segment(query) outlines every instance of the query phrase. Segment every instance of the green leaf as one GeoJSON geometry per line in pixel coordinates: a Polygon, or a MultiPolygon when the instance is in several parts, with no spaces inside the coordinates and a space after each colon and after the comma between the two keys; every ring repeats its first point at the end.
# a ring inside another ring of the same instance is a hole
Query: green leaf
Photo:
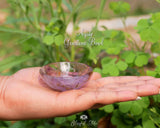
{"type": "Polygon", "coordinates": [[[113,9],[114,13],[119,14],[126,14],[130,9],[130,5],[128,3],[121,1],[117,1],[119,2],[110,2],[109,6],[112,11],[113,9]]]}
{"type": "Polygon", "coordinates": [[[153,15],[152,18],[153,21],[152,22],[150,18],[149,20],[147,19],[143,19],[139,21],[136,28],[140,34],[141,40],[144,41],[148,41],[154,43],[160,40],[160,32],[159,27],[160,29],[160,24],[159,15],[155,16],[157,15],[153,15]],[[158,20],[157,18],[158,16],[158,20]]]}
{"type": "Polygon", "coordinates": [[[140,36],[142,41],[149,41],[154,43],[158,41],[160,38],[159,34],[154,28],[150,27],[150,28],[144,30],[140,32],[140,36]]]}
{"type": "Polygon", "coordinates": [[[103,71],[99,68],[94,68],[93,72],[97,72],[101,74],[102,72],[103,71]]]}
{"type": "Polygon", "coordinates": [[[104,39],[103,43],[104,45],[103,44],[103,49],[105,49],[105,51],[109,54],[118,55],[120,52],[122,50],[127,46],[123,41],[119,40],[112,40],[104,39]]]}
{"type": "Polygon", "coordinates": [[[88,58],[94,61],[95,65],[97,63],[98,57],[97,57],[101,50],[97,47],[92,47],[94,48],[88,47],[89,49],[89,54],[88,58]]]}
{"type": "MultiPolygon", "coordinates": [[[[157,20],[152,24],[151,28],[158,34],[160,34],[160,29],[159,31],[160,25],[160,20],[159,19],[155,19],[157,20]]],[[[157,40],[157,42],[159,38],[160,39],[159,37],[157,40]]]]}
{"type": "Polygon", "coordinates": [[[109,67],[111,65],[115,65],[115,63],[117,59],[115,58],[113,59],[109,57],[104,57],[106,58],[103,58],[101,62],[102,62],[102,69],[103,67],[104,71],[102,71],[107,73],[109,71],[107,71],[109,67]],[[105,70],[106,68],[107,70],[105,70]]]}
{"type": "Polygon", "coordinates": [[[100,18],[104,9],[105,5],[107,1],[108,0],[101,0],[100,3],[99,13],[98,13],[96,25],[97,25],[100,18]]]}
{"type": "Polygon", "coordinates": [[[128,66],[125,62],[121,61],[117,61],[119,62],[116,64],[119,70],[122,71],[126,70],[128,66]]]}
{"type": "Polygon", "coordinates": [[[5,59],[0,62],[0,72],[5,71],[3,70],[9,69],[15,66],[17,66],[17,65],[27,61],[34,58],[33,56],[23,55],[25,56],[12,56],[6,59],[5,59]]]}
{"type": "Polygon", "coordinates": [[[160,104],[160,95],[154,95],[153,98],[155,102],[159,102],[160,104]]]}
{"type": "Polygon", "coordinates": [[[148,62],[149,57],[146,55],[139,55],[136,57],[135,64],[136,66],[141,67],[144,65],[146,65],[148,62]]]}
{"type": "Polygon", "coordinates": [[[64,39],[63,35],[59,35],[55,36],[55,43],[58,47],[59,46],[64,43],[64,39]]]}
{"type": "Polygon", "coordinates": [[[143,128],[156,128],[156,127],[153,122],[152,120],[145,120],[142,122],[143,128]]]}
{"type": "Polygon", "coordinates": [[[134,28],[136,29],[138,29],[136,30],[141,31],[149,27],[149,23],[147,19],[142,19],[138,21],[137,26],[137,27],[134,28]]]}
{"type": "Polygon", "coordinates": [[[127,48],[127,46],[124,42],[125,37],[123,32],[122,31],[112,30],[107,30],[102,32],[104,33],[102,34],[101,35],[101,40],[98,41],[101,42],[102,42],[102,38],[103,40],[103,46],[101,46],[101,49],[105,50],[108,54],[118,55],[122,49],[123,50],[126,46],[127,48]]]}
{"type": "Polygon", "coordinates": [[[108,113],[112,113],[114,109],[114,108],[113,104],[109,104],[111,105],[107,105],[101,108],[99,108],[99,110],[103,110],[108,113]]]}
{"type": "Polygon", "coordinates": [[[160,65],[157,65],[157,66],[155,70],[157,73],[160,73],[160,65]]]}
{"type": "Polygon", "coordinates": [[[11,56],[9,57],[8,57],[4,59],[1,61],[0,62],[0,66],[6,65],[8,63],[13,62],[16,58],[16,56],[11,56]]]}
{"type": "Polygon", "coordinates": [[[142,128],[142,126],[140,125],[138,125],[133,128],[142,128]]]}
{"type": "Polygon", "coordinates": [[[155,0],[159,3],[160,3],[160,0],[155,0]]]}
{"type": "Polygon", "coordinates": [[[123,120],[121,115],[120,115],[118,110],[114,110],[112,115],[111,120],[112,124],[116,125],[117,127],[118,128],[133,128],[133,126],[125,123],[124,120],[123,120]]]}
{"type": "MultiPolygon", "coordinates": [[[[116,58],[112,59],[110,57],[106,57],[104,58],[103,58],[101,62],[102,64],[102,73],[104,74],[108,74],[112,76],[118,76],[119,75],[119,71],[118,67],[115,63],[117,59],[116,58]]],[[[125,66],[123,67],[121,67],[121,70],[123,68],[123,70],[125,66]]]]}
{"type": "Polygon", "coordinates": [[[154,57],[154,61],[156,66],[160,65],[160,56],[159,56],[155,58],[154,57]]]}
{"type": "Polygon", "coordinates": [[[127,102],[123,102],[119,103],[119,110],[123,113],[127,113],[131,108],[133,103],[131,102],[133,101],[129,101],[127,102]]]}
{"type": "MultiPolygon", "coordinates": [[[[93,32],[95,39],[99,38],[103,38],[101,37],[104,36],[104,31],[97,31],[99,30],[95,31],[94,34],[93,32]]],[[[92,34],[92,33],[91,32],[91,34],[92,34]]]]}
{"type": "Polygon", "coordinates": [[[103,68],[102,73],[107,74],[107,73],[111,75],[112,76],[118,76],[119,75],[119,71],[116,65],[114,64],[107,64],[109,65],[105,65],[103,68]]]}
{"type": "Polygon", "coordinates": [[[142,97],[142,99],[136,102],[138,103],[144,108],[149,108],[147,107],[151,104],[150,103],[149,97],[142,97]]]}
{"type": "Polygon", "coordinates": [[[21,30],[9,28],[4,27],[0,27],[0,31],[5,32],[11,33],[15,33],[25,35],[34,35],[31,33],[29,33],[21,30]]]}
{"type": "Polygon", "coordinates": [[[55,117],[54,119],[55,123],[60,124],[64,124],[62,123],[66,122],[66,118],[64,117],[55,117]]]}
{"type": "Polygon", "coordinates": [[[101,64],[104,65],[108,63],[113,59],[109,57],[105,57],[101,60],[101,64]]]}
{"type": "Polygon", "coordinates": [[[158,72],[147,70],[147,76],[151,76],[155,77],[157,73],[158,72]]]}
{"type": "Polygon", "coordinates": [[[121,54],[121,58],[125,60],[126,63],[130,64],[134,62],[136,55],[133,51],[126,51],[121,54]]]}
{"type": "Polygon", "coordinates": [[[12,125],[8,128],[20,128],[24,127],[24,124],[20,121],[15,122],[13,125],[12,125]]]}
{"type": "Polygon", "coordinates": [[[154,54],[155,53],[160,53],[160,43],[158,42],[153,44],[152,43],[151,50],[154,54]]]}
{"type": "Polygon", "coordinates": [[[52,35],[46,35],[45,37],[44,35],[43,42],[48,45],[52,45],[54,42],[54,36],[52,35]]]}
{"type": "Polygon", "coordinates": [[[88,39],[85,39],[88,37],[84,36],[88,34],[86,32],[84,35],[80,33],[79,32],[76,36],[76,40],[78,40],[80,42],[84,42],[88,39]]]}
{"type": "MultiPolygon", "coordinates": [[[[158,13],[153,13],[152,16],[152,21],[155,22],[159,22],[160,20],[160,12],[156,12],[158,13]]],[[[159,0],[159,1],[160,1],[160,0],[159,0]]]]}
{"type": "Polygon", "coordinates": [[[135,101],[134,103],[133,101],[133,103],[130,110],[131,113],[136,116],[141,114],[143,110],[141,105],[135,101]]]}
{"type": "Polygon", "coordinates": [[[66,0],[62,0],[63,4],[67,7],[70,12],[72,12],[72,5],[67,2],[66,0]]]}
{"type": "Polygon", "coordinates": [[[76,115],[72,115],[67,117],[66,116],[67,120],[72,121],[76,119],[76,115]]]}
{"type": "Polygon", "coordinates": [[[6,127],[6,125],[9,126],[12,124],[11,121],[3,121],[3,122],[5,125],[6,127]]]}

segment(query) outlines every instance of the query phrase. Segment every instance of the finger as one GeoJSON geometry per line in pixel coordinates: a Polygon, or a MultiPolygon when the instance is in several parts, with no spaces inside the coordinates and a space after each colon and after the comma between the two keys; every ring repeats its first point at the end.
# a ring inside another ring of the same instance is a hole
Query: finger
{"type": "Polygon", "coordinates": [[[83,111],[92,107],[96,104],[104,104],[102,105],[111,104],[117,102],[127,101],[134,100],[137,98],[137,94],[135,92],[131,91],[127,91],[129,90],[125,91],[108,91],[104,92],[100,91],[96,91],[85,93],[84,94],[79,96],[77,99],[77,101],[75,105],[75,106],[77,105],[82,107],[78,108],[77,106],[78,110],[76,111],[83,111]]]}
{"type": "MultiPolygon", "coordinates": [[[[117,88],[122,87],[131,86],[144,85],[148,83],[145,81],[130,81],[132,82],[122,83],[112,83],[104,85],[105,87],[110,88],[117,88]]],[[[101,86],[100,85],[100,87],[101,87],[101,86]]]]}
{"type": "Polygon", "coordinates": [[[160,78],[156,78],[146,81],[149,83],[147,84],[152,84],[157,85],[160,89],[160,78]]]}
{"type": "Polygon", "coordinates": [[[102,91],[95,92],[95,97],[96,101],[95,101],[96,103],[107,104],[112,104],[112,103],[125,101],[134,100],[137,98],[137,94],[135,92],[127,90],[122,90],[124,91],[112,91],[100,92],[102,91]]]}
{"type": "Polygon", "coordinates": [[[140,76],[142,77],[134,76],[121,76],[117,77],[105,77],[97,80],[95,81],[99,83],[99,86],[102,86],[107,84],[116,83],[125,83],[129,82],[138,81],[150,80],[154,79],[154,77],[148,76],[140,76]]]}
{"type": "Polygon", "coordinates": [[[159,94],[159,87],[155,85],[150,84],[146,85],[148,84],[144,85],[142,85],[130,86],[116,87],[108,87],[107,85],[103,87],[99,88],[99,91],[104,91],[110,89],[108,90],[117,91],[125,91],[123,90],[134,91],[136,93],[137,93],[138,96],[146,96],[159,94]]]}
{"type": "Polygon", "coordinates": [[[101,74],[96,72],[93,72],[89,80],[93,80],[100,79],[101,78],[101,74]]]}
{"type": "Polygon", "coordinates": [[[99,85],[97,84],[99,83],[95,82],[95,80],[91,80],[87,82],[85,86],[80,89],[87,92],[91,91],[95,91],[99,85]]]}

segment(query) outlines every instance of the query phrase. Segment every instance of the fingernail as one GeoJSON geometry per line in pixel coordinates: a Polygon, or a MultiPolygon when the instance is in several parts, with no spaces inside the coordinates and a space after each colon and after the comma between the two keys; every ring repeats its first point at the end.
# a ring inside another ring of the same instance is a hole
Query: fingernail
{"type": "Polygon", "coordinates": [[[143,99],[142,98],[138,96],[136,99],[136,101],[139,100],[143,99]]]}

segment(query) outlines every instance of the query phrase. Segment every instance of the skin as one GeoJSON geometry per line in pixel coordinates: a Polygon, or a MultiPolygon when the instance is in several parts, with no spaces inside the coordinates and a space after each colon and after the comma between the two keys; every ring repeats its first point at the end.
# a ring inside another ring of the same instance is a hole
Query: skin
{"type": "Polygon", "coordinates": [[[146,76],[139,77],[135,76],[111,77],[107,77],[101,78],[101,75],[98,73],[92,73],[90,79],[84,88],[77,90],[73,90],[62,92],[58,92],[51,89],[39,81],[39,72],[40,67],[32,68],[23,69],[11,76],[0,77],[0,120],[17,120],[32,119],[47,118],[61,116],[65,116],[92,108],[96,108],[107,104],[111,104],[116,102],[120,102],[134,100],[139,96],[147,96],[152,95],[159,94],[160,83],[160,79],[146,76]]]}

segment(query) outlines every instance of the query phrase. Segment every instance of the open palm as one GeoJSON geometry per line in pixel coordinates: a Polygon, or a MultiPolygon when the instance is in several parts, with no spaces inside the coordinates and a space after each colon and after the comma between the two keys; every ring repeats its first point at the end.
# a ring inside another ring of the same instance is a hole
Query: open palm
{"type": "Polygon", "coordinates": [[[125,101],[134,100],[139,96],[145,96],[159,94],[160,80],[155,78],[146,76],[140,77],[134,76],[112,77],[107,77],[101,78],[100,73],[93,73],[90,79],[84,88],[77,90],[73,90],[62,92],[58,92],[44,86],[39,80],[39,67],[31,68],[23,69],[19,71],[13,75],[8,77],[3,77],[0,88],[0,118],[6,120],[15,120],[45,118],[53,117],[58,116],[64,116],[96,107],[100,105],[112,104],[112,103],[125,101]]]}

